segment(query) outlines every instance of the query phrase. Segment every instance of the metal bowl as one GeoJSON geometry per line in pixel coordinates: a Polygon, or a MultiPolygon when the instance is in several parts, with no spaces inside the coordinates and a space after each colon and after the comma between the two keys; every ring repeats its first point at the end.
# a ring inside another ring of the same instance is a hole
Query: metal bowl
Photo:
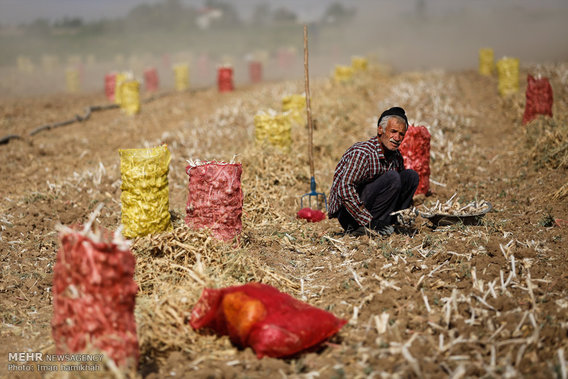
{"type": "Polygon", "coordinates": [[[492,210],[492,206],[490,202],[485,201],[480,205],[484,208],[482,210],[476,213],[470,214],[464,214],[458,215],[438,213],[432,214],[421,212],[419,210],[419,215],[424,218],[428,219],[434,226],[446,226],[455,224],[461,222],[466,225],[479,225],[481,220],[488,212],[492,210]]]}

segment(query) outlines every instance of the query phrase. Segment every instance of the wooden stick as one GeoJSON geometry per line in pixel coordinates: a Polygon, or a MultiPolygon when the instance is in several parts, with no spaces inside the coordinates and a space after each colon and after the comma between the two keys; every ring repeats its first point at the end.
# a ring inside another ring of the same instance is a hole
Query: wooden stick
{"type": "Polygon", "coordinates": [[[304,25],[304,61],[305,83],[306,106],[307,116],[308,132],[308,136],[310,170],[311,177],[315,176],[315,172],[313,158],[313,127],[311,113],[309,82],[308,55],[308,34],[307,25],[304,25]]]}

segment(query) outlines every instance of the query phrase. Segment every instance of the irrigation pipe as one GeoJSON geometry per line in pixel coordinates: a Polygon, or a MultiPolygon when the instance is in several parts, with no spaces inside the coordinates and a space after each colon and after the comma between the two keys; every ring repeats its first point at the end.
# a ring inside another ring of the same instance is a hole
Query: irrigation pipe
{"type": "MultiPolygon", "coordinates": [[[[76,122],[83,122],[89,119],[92,113],[92,112],[105,110],[119,108],[120,104],[110,104],[106,105],[97,105],[89,106],[85,108],[85,114],[82,116],[78,114],[73,118],[65,121],[57,122],[49,124],[42,125],[32,130],[29,134],[29,136],[33,136],[43,131],[49,130],[68,125],[72,124],[76,122]]],[[[21,135],[12,134],[0,138],[0,145],[7,144],[10,140],[15,139],[22,139],[21,135]]],[[[144,100],[143,103],[147,103],[157,99],[165,96],[170,93],[163,93],[156,95],[152,96],[144,100]]]]}
{"type": "Polygon", "coordinates": [[[8,135],[1,138],[0,141],[0,145],[6,144],[12,139],[20,139],[22,138],[18,135],[11,134],[13,135],[8,135]]]}
{"type": "Polygon", "coordinates": [[[85,116],[77,115],[76,114],[75,118],[68,120],[40,126],[36,128],[29,133],[30,136],[33,136],[44,130],[48,130],[67,125],[77,122],[82,122],[87,120],[90,118],[92,111],[96,111],[108,109],[118,108],[120,106],[117,104],[109,104],[111,105],[95,106],[90,106],[85,108],[85,116]]]}

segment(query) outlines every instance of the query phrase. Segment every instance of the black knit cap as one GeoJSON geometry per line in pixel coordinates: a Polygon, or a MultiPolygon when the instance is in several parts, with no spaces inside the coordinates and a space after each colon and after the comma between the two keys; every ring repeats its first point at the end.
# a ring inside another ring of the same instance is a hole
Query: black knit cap
{"type": "Polygon", "coordinates": [[[402,117],[405,121],[408,126],[408,122],[404,109],[400,107],[393,107],[383,112],[379,118],[377,125],[378,126],[383,118],[386,116],[398,116],[402,117]]]}

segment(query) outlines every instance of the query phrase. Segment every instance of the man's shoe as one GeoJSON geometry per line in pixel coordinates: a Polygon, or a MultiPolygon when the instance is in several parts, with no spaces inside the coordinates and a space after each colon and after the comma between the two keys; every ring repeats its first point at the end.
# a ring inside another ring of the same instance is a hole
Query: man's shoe
{"type": "Polygon", "coordinates": [[[380,226],[375,228],[374,231],[383,236],[388,236],[392,235],[395,231],[393,225],[383,225],[385,226],[380,226]]]}
{"type": "Polygon", "coordinates": [[[362,236],[367,234],[367,228],[366,228],[362,226],[357,227],[359,228],[354,229],[348,228],[345,233],[355,237],[362,236]]]}
{"type": "Polygon", "coordinates": [[[394,226],[390,225],[380,227],[371,229],[360,225],[357,229],[348,229],[345,233],[352,236],[357,237],[365,235],[378,237],[381,236],[388,236],[394,233],[394,226]]]}

